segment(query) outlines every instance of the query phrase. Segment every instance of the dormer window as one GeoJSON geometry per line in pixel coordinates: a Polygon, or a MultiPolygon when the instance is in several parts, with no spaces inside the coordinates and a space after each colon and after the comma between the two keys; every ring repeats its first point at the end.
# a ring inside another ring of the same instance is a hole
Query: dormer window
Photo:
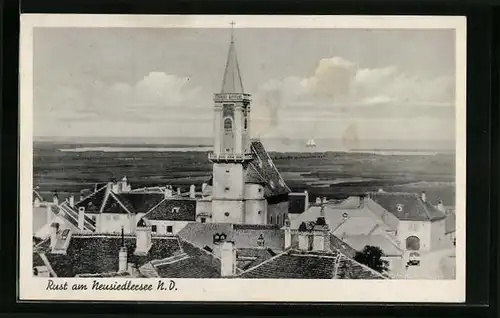
{"type": "Polygon", "coordinates": [[[399,204],[397,206],[397,211],[399,212],[403,212],[403,205],[399,204]]]}
{"type": "Polygon", "coordinates": [[[178,213],[180,211],[180,207],[176,207],[172,208],[172,213],[178,213]]]}

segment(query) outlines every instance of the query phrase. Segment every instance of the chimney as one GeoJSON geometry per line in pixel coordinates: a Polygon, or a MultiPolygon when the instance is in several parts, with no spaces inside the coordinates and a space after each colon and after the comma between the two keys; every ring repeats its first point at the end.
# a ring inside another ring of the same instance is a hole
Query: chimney
{"type": "Polygon", "coordinates": [[[59,200],[57,192],[54,192],[53,197],[53,204],[55,205],[59,205],[59,200]]]}
{"type": "Polygon", "coordinates": [[[57,241],[57,237],[59,229],[59,223],[54,222],[54,223],[51,224],[50,235],[50,248],[53,249],[56,245],[57,241]]]}
{"type": "Polygon", "coordinates": [[[235,272],[236,262],[236,251],[234,247],[234,242],[230,241],[226,241],[222,244],[221,251],[221,277],[230,277],[234,276],[235,272]]]}
{"type": "Polygon", "coordinates": [[[285,224],[284,233],[284,249],[286,249],[290,248],[292,244],[291,243],[292,240],[291,235],[291,231],[290,224],[289,220],[286,220],[285,224]]]}
{"type": "Polygon", "coordinates": [[[177,187],[177,195],[180,196],[181,195],[181,191],[180,187],[177,187]]]}
{"type": "Polygon", "coordinates": [[[315,204],[321,204],[321,202],[322,202],[320,197],[317,197],[315,202],[317,203],[315,204]]]}
{"type": "Polygon", "coordinates": [[[73,209],[74,205],[74,195],[71,195],[69,198],[69,203],[70,207],[72,207],[73,209]]]}
{"type": "Polygon", "coordinates": [[[151,246],[152,235],[151,234],[151,226],[147,224],[145,220],[141,219],[138,223],[137,225],[136,232],[136,247],[135,254],[138,255],[147,255],[151,246]]]}
{"type": "Polygon", "coordinates": [[[118,271],[119,273],[123,273],[127,271],[127,249],[124,242],[124,230],[122,226],[121,233],[121,247],[119,253],[119,267],[118,271]]]}
{"type": "Polygon", "coordinates": [[[119,183],[115,180],[113,180],[112,183],[112,191],[115,193],[120,193],[121,188],[121,184],[119,183]]]}
{"type": "Polygon", "coordinates": [[[47,224],[51,221],[52,217],[52,207],[49,205],[47,205],[46,208],[46,224],[47,224]]]}
{"type": "Polygon", "coordinates": [[[437,209],[442,212],[445,213],[446,213],[446,209],[445,208],[442,200],[439,200],[437,205],[437,209]]]}
{"type": "Polygon", "coordinates": [[[360,195],[359,198],[359,206],[360,208],[364,207],[365,203],[365,195],[360,195]]]}
{"type": "Polygon", "coordinates": [[[328,198],[324,197],[323,196],[322,203],[327,203],[327,199],[328,198]]]}
{"type": "Polygon", "coordinates": [[[298,230],[298,241],[299,249],[302,250],[309,250],[309,234],[307,226],[305,222],[302,222],[299,227],[298,230]]]}
{"type": "Polygon", "coordinates": [[[40,207],[40,199],[37,197],[35,197],[34,202],[34,207],[38,207],[36,208],[40,207]]]}
{"type": "Polygon", "coordinates": [[[202,192],[204,192],[206,190],[207,184],[208,183],[203,183],[202,186],[202,192]]]}
{"type": "Polygon", "coordinates": [[[81,230],[85,229],[84,228],[84,218],[85,208],[83,207],[79,207],[78,212],[78,228],[81,230]]]}
{"type": "Polygon", "coordinates": [[[191,185],[190,188],[190,198],[195,198],[195,185],[191,185]]]}
{"type": "Polygon", "coordinates": [[[165,198],[168,198],[173,196],[173,190],[171,186],[169,185],[167,185],[165,191],[165,198]]]}
{"type": "Polygon", "coordinates": [[[308,192],[306,189],[304,192],[305,199],[304,197],[305,202],[304,211],[307,211],[309,208],[309,197],[308,192]]]}
{"type": "Polygon", "coordinates": [[[83,201],[84,198],[82,190],[81,192],[80,190],[79,201],[83,201]]]}
{"type": "Polygon", "coordinates": [[[425,191],[422,191],[421,194],[421,200],[424,202],[426,202],[426,195],[425,191]]]}
{"type": "Polygon", "coordinates": [[[328,226],[326,223],[324,218],[320,217],[319,217],[316,222],[313,232],[313,250],[318,251],[327,251],[330,249],[329,230],[328,226]]]}

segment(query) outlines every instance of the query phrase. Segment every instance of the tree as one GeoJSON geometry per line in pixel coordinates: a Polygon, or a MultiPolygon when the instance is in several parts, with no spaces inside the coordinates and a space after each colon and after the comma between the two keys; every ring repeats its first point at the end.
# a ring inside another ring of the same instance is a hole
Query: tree
{"type": "Polygon", "coordinates": [[[380,273],[385,273],[388,269],[388,261],[381,259],[384,255],[383,251],[379,247],[366,245],[361,252],[356,252],[354,259],[358,262],[367,266],[380,273]]]}

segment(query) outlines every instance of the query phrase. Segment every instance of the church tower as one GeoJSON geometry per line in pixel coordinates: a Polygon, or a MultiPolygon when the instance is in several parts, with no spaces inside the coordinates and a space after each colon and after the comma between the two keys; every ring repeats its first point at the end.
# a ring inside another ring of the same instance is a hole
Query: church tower
{"type": "Polygon", "coordinates": [[[234,24],[232,22],[231,39],[220,93],[214,94],[214,140],[213,153],[209,154],[209,158],[213,164],[212,211],[212,221],[242,224],[245,220],[245,174],[248,163],[253,159],[250,147],[250,133],[249,120],[251,98],[250,94],[245,93],[237,59],[234,37],[234,24]]]}

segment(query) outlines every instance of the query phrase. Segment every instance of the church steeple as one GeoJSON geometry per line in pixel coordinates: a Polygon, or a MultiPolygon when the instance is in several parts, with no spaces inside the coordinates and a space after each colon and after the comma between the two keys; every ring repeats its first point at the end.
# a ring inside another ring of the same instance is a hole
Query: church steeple
{"type": "Polygon", "coordinates": [[[231,39],[225,68],[222,86],[221,93],[242,93],[244,92],[242,79],[241,76],[238,61],[235,47],[234,34],[234,22],[231,22],[231,39]]]}

